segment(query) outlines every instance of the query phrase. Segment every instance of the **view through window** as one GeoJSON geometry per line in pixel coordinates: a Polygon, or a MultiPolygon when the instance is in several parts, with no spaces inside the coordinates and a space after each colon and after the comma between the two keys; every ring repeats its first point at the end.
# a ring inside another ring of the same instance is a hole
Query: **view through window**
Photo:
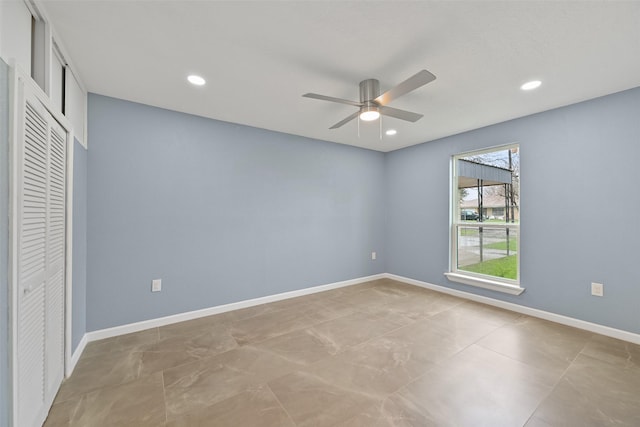
{"type": "Polygon", "coordinates": [[[517,144],[454,156],[453,202],[454,204],[452,226],[452,269],[458,273],[488,278],[518,286],[519,279],[520,173],[520,154],[517,144]]]}

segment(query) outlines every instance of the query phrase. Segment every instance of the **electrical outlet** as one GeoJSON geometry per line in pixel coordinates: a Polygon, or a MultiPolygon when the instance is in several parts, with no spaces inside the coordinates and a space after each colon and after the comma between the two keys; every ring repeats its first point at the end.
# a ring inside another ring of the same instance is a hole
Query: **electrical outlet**
{"type": "Polygon", "coordinates": [[[162,286],[161,279],[154,279],[153,281],[152,279],[152,284],[151,291],[154,292],[159,292],[162,290],[162,286]]]}
{"type": "Polygon", "coordinates": [[[372,260],[376,260],[377,256],[376,252],[372,252],[371,254],[371,258],[372,260]]]}
{"type": "Polygon", "coordinates": [[[598,283],[592,282],[591,285],[591,294],[594,296],[603,296],[604,290],[604,286],[602,283],[598,283]]]}

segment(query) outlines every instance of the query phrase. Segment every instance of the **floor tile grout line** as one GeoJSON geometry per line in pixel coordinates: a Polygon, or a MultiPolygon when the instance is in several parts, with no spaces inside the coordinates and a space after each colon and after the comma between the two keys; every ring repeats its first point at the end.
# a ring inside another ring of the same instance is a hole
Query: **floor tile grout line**
{"type": "MultiPolygon", "coordinates": [[[[438,361],[434,361],[432,366],[424,372],[397,389],[391,394],[400,393],[404,389],[408,388],[410,385],[419,381],[424,377],[429,374],[435,369],[442,366],[442,365],[473,345],[476,345],[477,341],[464,347],[443,359],[438,361]]],[[[543,397],[527,420],[528,421],[535,412],[539,406],[555,388],[566,372],[566,369],[563,373],[552,387],[550,387],[550,391],[543,397]]],[[[486,350],[520,363],[525,363],[515,359],[479,345],[481,347],[486,350]]],[[[430,411],[418,402],[413,402],[428,413],[430,411]]],[[[524,427],[526,423],[522,425],[524,427]]]]}
{"type": "Polygon", "coordinates": [[[63,400],[59,401],[54,400],[55,403],[63,403],[73,399],[76,399],[99,390],[127,385],[131,383],[141,379],[141,378],[155,374],[158,371],[152,372],[145,375],[140,375],[138,372],[135,377],[130,378],[117,382],[109,384],[106,384],[88,389],[72,395],[68,397],[63,400]]]}
{"type": "MultiPolygon", "coordinates": [[[[558,378],[550,389],[540,400],[530,415],[527,420],[523,425],[523,427],[532,419],[537,411],[540,407],[549,397],[554,392],[569,370],[575,361],[575,360],[582,350],[576,354],[576,355],[563,371],[558,377],[558,378]]],[[[585,345],[586,347],[586,342],[583,348],[583,350],[585,345]]]]}
{"type": "MultiPolygon", "coordinates": [[[[589,341],[593,338],[594,334],[591,335],[585,342],[581,348],[567,365],[565,369],[558,376],[558,377],[550,387],[548,392],[542,397],[527,419],[523,425],[523,427],[529,422],[546,399],[550,396],[560,383],[577,358],[583,351],[589,341]]],[[[541,369],[537,367],[523,361],[519,360],[490,348],[488,348],[476,342],[476,344],[484,349],[512,360],[521,363],[530,367],[534,369],[541,370],[541,369]]]]}
{"type": "MultiPolygon", "coordinates": [[[[384,402],[384,399],[389,396],[388,394],[380,395],[366,393],[362,389],[350,387],[344,384],[336,384],[332,383],[325,378],[315,373],[307,371],[296,371],[289,373],[282,377],[296,373],[303,375],[309,376],[313,377],[319,381],[324,384],[329,385],[353,395],[353,394],[362,396],[372,402],[364,406],[368,408],[374,405],[384,402]]],[[[281,377],[269,381],[275,381],[281,377]]],[[[344,422],[348,420],[337,421],[340,422],[344,422]]]]}
{"type": "MultiPolygon", "coordinates": [[[[239,343],[238,338],[233,335],[233,332],[230,333],[232,337],[240,346],[250,345],[255,344],[259,344],[270,339],[276,338],[285,335],[289,333],[295,332],[313,327],[318,325],[345,317],[352,313],[348,313],[334,318],[324,320],[297,327],[293,329],[283,333],[268,337],[264,339],[257,341],[249,341],[245,343],[239,343]]],[[[288,307],[273,312],[265,313],[266,314],[270,314],[289,309],[288,307]]],[[[253,317],[258,317],[257,315],[253,317]]]]}
{"type": "MultiPolygon", "coordinates": [[[[458,355],[472,346],[477,345],[484,349],[508,358],[512,360],[529,366],[535,368],[535,366],[484,346],[480,342],[488,336],[504,328],[510,327],[525,319],[525,320],[531,316],[522,315],[501,324],[495,323],[493,329],[483,334],[472,342],[462,347],[454,353],[438,361],[430,362],[431,366],[390,393],[382,393],[378,396],[383,396],[382,401],[397,393],[432,372],[440,366],[458,355]]],[[[311,366],[324,360],[335,357],[346,352],[368,344],[383,337],[394,333],[403,328],[410,327],[419,322],[431,319],[435,316],[452,311],[461,305],[457,304],[441,311],[414,319],[400,314],[399,317],[411,322],[406,324],[397,324],[392,320],[388,320],[394,327],[394,323],[398,326],[381,334],[372,337],[353,346],[347,346],[343,349],[334,355],[330,355],[307,366],[311,366]]],[[[574,354],[566,367],[550,386],[548,392],[542,396],[529,416],[527,422],[533,418],[541,406],[558,387],[566,376],[568,371],[574,366],[578,357],[585,356],[600,361],[604,361],[596,356],[591,356],[585,353],[588,345],[599,334],[591,334],[584,342],[581,349],[574,354]]],[[[165,369],[149,372],[142,375],[139,368],[136,372],[136,377],[116,384],[111,384],[105,385],[80,393],[75,397],[68,398],[64,401],[55,403],[62,403],[72,399],[81,399],[85,396],[98,390],[121,386],[140,379],[147,376],[160,373],[162,377],[163,396],[165,415],[165,423],[169,421],[168,415],[167,400],[165,381],[165,369]]],[[[212,355],[173,366],[169,369],[217,357],[222,354],[248,346],[255,346],[270,339],[280,337],[289,333],[298,332],[325,323],[337,320],[350,315],[351,313],[347,313],[339,316],[314,323],[310,326],[302,327],[256,342],[251,342],[241,345],[238,344],[236,339],[233,335],[229,334],[237,346],[233,348],[212,355]]],[[[392,298],[391,301],[371,305],[384,311],[384,308],[396,302],[406,300],[411,297],[410,295],[399,298],[392,298]]],[[[291,416],[278,397],[274,393],[269,384],[264,383],[292,423],[296,425],[291,416]]],[[[348,308],[360,313],[367,314],[372,314],[366,310],[358,310],[358,304],[345,304],[348,308]]],[[[306,306],[314,305],[331,304],[331,300],[323,303],[316,301],[310,301],[305,303],[299,302],[306,306]]],[[[134,354],[139,351],[139,346],[132,346],[132,350],[126,350],[122,349],[122,353],[134,354]]],[[[296,307],[296,306],[277,308],[267,313],[276,313],[296,307]]],[[[161,333],[161,327],[155,327],[156,342],[160,341],[161,333]]],[[[368,288],[357,290],[354,294],[367,292],[377,288],[373,286],[368,288]]],[[[229,323],[232,324],[237,323],[234,321],[229,323]]],[[[470,312],[472,319],[474,315],[470,312]]],[[[95,356],[102,356],[100,353],[95,356]]],[[[465,300],[460,303],[464,304],[465,300]]]]}
{"type": "MultiPolygon", "coordinates": [[[[321,359],[305,366],[304,372],[307,372],[311,370],[313,366],[325,362],[327,359],[336,357],[348,351],[356,349],[365,345],[370,342],[385,336],[401,329],[414,325],[420,321],[429,319],[426,317],[408,324],[400,326],[381,335],[376,336],[352,346],[347,347],[337,353],[321,359]]],[[[435,366],[439,365],[443,360],[438,361],[428,361],[433,365],[419,375],[409,381],[405,384],[400,386],[391,393],[388,393],[382,400],[382,401],[411,383],[433,370],[435,366]]],[[[476,343],[473,342],[448,356],[447,359],[453,357],[466,349],[476,343]]],[[[340,387],[351,392],[356,392],[348,388],[340,387]]],[[[492,331],[488,333],[494,332],[492,331]]]]}
{"type": "MultiPolygon", "coordinates": [[[[434,370],[437,366],[441,366],[443,362],[449,360],[467,349],[473,345],[477,344],[479,340],[494,332],[503,327],[507,326],[508,322],[503,325],[498,327],[479,338],[475,341],[461,348],[445,358],[441,360],[433,361],[429,361],[433,364],[431,367],[402,386],[397,389],[391,394],[397,393],[404,388],[417,381],[434,370]]],[[[455,307],[455,306],[448,309],[443,311],[443,312],[451,309],[455,307]]],[[[494,353],[506,356],[496,352],[494,353]]],[[[427,409],[419,405],[421,407],[426,410],[427,409]]]]}
{"type": "Polygon", "coordinates": [[[167,400],[166,395],[166,391],[164,374],[164,370],[162,371],[161,372],[162,381],[163,393],[164,410],[165,416],[165,425],[168,421],[167,400]]]}
{"type": "MultiPolygon", "coordinates": [[[[380,335],[375,336],[352,346],[348,346],[334,354],[330,354],[329,356],[318,360],[306,366],[307,369],[312,366],[328,359],[344,353],[351,350],[364,346],[374,340],[382,338],[399,330],[416,324],[421,321],[428,320],[434,316],[445,312],[458,306],[459,304],[454,305],[456,306],[449,307],[443,310],[428,316],[425,316],[418,319],[412,319],[411,323],[405,325],[401,325],[380,335]]],[[[321,322],[313,326],[300,329],[301,330],[306,330],[314,327],[349,315],[348,313],[347,315],[321,322]]],[[[365,314],[372,314],[366,311],[356,310],[360,313],[365,314]]],[[[368,288],[358,292],[362,292],[374,288],[368,288]]],[[[268,340],[264,340],[254,344],[259,344],[268,340]]],[[[287,334],[287,333],[277,336],[279,337],[287,334]]],[[[276,336],[268,339],[278,338],[276,336]]],[[[461,351],[467,348],[468,346],[460,350],[461,351]]],[[[480,339],[485,337],[483,335],[480,339]]],[[[496,327],[500,328],[501,326],[496,327]]],[[[288,333],[295,332],[293,331],[288,333]]],[[[488,333],[494,332],[492,331],[488,333]]]]}
{"type": "Polygon", "coordinates": [[[365,345],[370,342],[383,337],[386,335],[408,326],[414,325],[417,321],[408,324],[399,326],[399,327],[368,339],[357,344],[352,346],[347,346],[343,349],[334,354],[329,354],[328,356],[318,360],[306,366],[308,368],[321,362],[325,361],[330,358],[335,357],[348,351],[353,350],[365,345]]]}
{"type": "MultiPolygon", "coordinates": [[[[163,396],[164,394],[164,369],[159,369],[159,370],[148,372],[143,375],[140,371],[136,372],[135,377],[111,384],[104,385],[97,387],[88,389],[56,403],[61,403],[87,395],[87,394],[95,392],[101,389],[105,389],[111,387],[116,387],[125,385],[138,380],[144,377],[153,375],[160,372],[163,378],[163,396]]],[[[116,352],[107,352],[91,356],[93,358],[108,355],[114,355],[120,353],[128,355],[139,352],[143,352],[147,350],[129,350],[123,349],[116,352]]],[[[190,363],[204,359],[197,359],[166,368],[169,369],[190,363]]],[[[148,330],[155,329],[156,339],[160,340],[160,334],[159,327],[155,327],[148,330]]],[[[157,341],[153,344],[147,344],[150,345],[157,345],[157,341]]],[[[166,404],[165,405],[165,418],[166,416],[166,404]]],[[[217,354],[210,356],[214,358],[217,354]]],[[[166,395],[165,398],[165,403],[166,401],[166,395]]]]}
{"type": "Polygon", "coordinates": [[[223,399],[198,408],[193,408],[181,413],[175,415],[170,418],[168,416],[168,410],[166,413],[166,422],[173,421],[193,415],[195,416],[213,406],[219,405],[236,398],[245,393],[250,392],[252,388],[257,388],[262,386],[267,387],[268,391],[274,398],[284,412],[291,421],[294,427],[297,427],[297,424],[293,422],[289,414],[273,391],[271,389],[266,381],[256,383],[234,394],[228,395],[223,399]]]}
{"type": "MultiPolygon", "coordinates": [[[[485,346],[479,343],[483,339],[503,328],[513,326],[515,319],[511,323],[505,324],[490,332],[486,334],[470,345],[476,344],[486,350],[488,350],[517,362],[522,363],[537,370],[541,369],[524,361],[520,360],[496,350],[485,346]]],[[[585,342],[582,347],[569,362],[567,366],[563,371],[561,375],[563,375],[566,371],[573,363],[580,354],[582,354],[586,346],[589,342],[596,334],[590,334],[589,338],[585,340],[585,342]]],[[[532,319],[537,319],[532,317],[523,315],[518,318],[526,317],[532,319]]]]}
{"type": "MultiPolygon", "coordinates": [[[[241,346],[259,344],[271,339],[279,337],[287,334],[304,330],[311,328],[346,317],[355,313],[348,313],[343,315],[337,316],[333,318],[327,319],[299,327],[280,334],[275,335],[258,341],[249,341],[246,343],[237,343],[241,346]]],[[[371,314],[364,310],[360,310],[354,305],[353,309],[358,313],[367,314],[371,314]]],[[[237,338],[232,334],[232,336],[237,342],[237,338]]]]}
{"type": "Polygon", "coordinates": [[[265,382],[265,384],[269,391],[275,399],[287,416],[288,418],[291,422],[294,427],[297,427],[298,425],[293,419],[289,412],[284,406],[278,397],[267,382],[265,382]]]}
{"type": "MultiPolygon", "coordinates": [[[[235,321],[230,321],[230,326],[241,321],[254,318],[260,316],[260,315],[276,313],[292,308],[290,307],[284,306],[286,307],[275,308],[265,313],[261,313],[245,318],[235,321]]],[[[315,326],[350,315],[351,313],[346,313],[348,314],[341,315],[328,319],[319,321],[311,324],[307,326],[300,327],[289,332],[297,331],[315,326]]],[[[156,344],[161,341],[161,336],[160,331],[161,327],[154,327],[156,334],[156,342],[153,344],[156,344]]],[[[356,311],[363,313],[369,313],[365,310],[359,309],[357,304],[346,304],[356,311]]],[[[366,292],[376,288],[378,286],[373,286],[353,292],[355,294],[366,292]]],[[[269,339],[279,336],[285,335],[286,333],[271,337],[264,340],[253,342],[246,343],[251,344],[260,343],[269,339]]],[[[203,317],[203,318],[188,320],[184,322],[189,322],[195,320],[199,320],[208,317],[212,317],[217,316],[224,313],[217,314],[203,317]]],[[[245,344],[241,344],[237,342],[237,338],[231,334],[231,336],[238,345],[247,345],[245,344]]],[[[311,300],[302,304],[311,304],[319,302],[311,300]]],[[[261,304],[262,305],[276,304],[279,302],[277,300],[276,302],[261,304]]],[[[148,331],[149,330],[144,330],[131,333],[133,334],[141,332],[148,331]]],[[[392,302],[379,304],[383,306],[391,303],[392,302]]],[[[304,298],[307,296],[297,297],[300,298],[304,298]]],[[[123,352],[128,350],[122,349],[123,352]]],[[[330,299],[332,297],[327,297],[330,299]]],[[[99,354],[94,356],[99,356],[99,354]]],[[[313,294],[312,296],[317,294],[313,294]]],[[[105,339],[108,340],[109,338],[105,339]]]]}
{"type": "MultiPolygon", "coordinates": [[[[261,343],[269,339],[275,338],[284,335],[288,333],[302,330],[306,329],[325,323],[345,317],[352,313],[348,313],[343,315],[317,322],[318,323],[313,323],[308,326],[297,328],[291,331],[268,338],[264,340],[254,342],[250,342],[246,344],[239,344],[234,336],[230,334],[238,346],[241,346],[261,343]]],[[[381,336],[394,331],[403,327],[415,323],[421,319],[417,319],[406,325],[400,325],[398,328],[388,331],[381,335],[381,336]]],[[[372,290],[376,289],[376,286],[366,288],[357,291],[353,294],[363,293],[372,290]]],[[[368,312],[365,310],[359,310],[357,304],[348,304],[355,310],[361,313],[367,314],[368,312]]],[[[156,333],[156,344],[160,339],[160,327],[155,327],[156,333]]],[[[263,314],[274,313],[287,309],[290,307],[283,307],[279,309],[275,309],[263,314]]],[[[359,345],[363,344],[376,338],[376,336],[362,343],[358,344],[359,345]]],[[[380,304],[381,308],[393,302],[380,304]]],[[[454,307],[450,307],[441,312],[444,312],[454,307]]],[[[258,316],[262,314],[257,314],[259,315],[248,317],[250,318],[258,316]]],[[[400,299],[410,297],[406,296],[400,299]]],[[[314,300],[309,303],[315,302],[314,300]]],[[[190,362],[184,362],[187,363],[192,363],[190,362]]]]}

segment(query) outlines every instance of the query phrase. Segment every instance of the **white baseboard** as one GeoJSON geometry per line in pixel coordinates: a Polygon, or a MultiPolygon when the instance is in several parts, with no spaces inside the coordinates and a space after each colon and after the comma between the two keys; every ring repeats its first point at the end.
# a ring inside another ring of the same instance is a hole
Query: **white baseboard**
{"type": "Polygon", "coordinates": [[[263,304],[297,297],[358,284],[386,277],[385,273],[374,275],[297,290],[218,306],[147,320],[86,333],[83,338],[85,345],[79,345],[73,357],[76,357],[76,353],[89,342],[144,330],[149,328],[158,327],[185,321],[263,304]]]}
{"type": "Polygon", "coordinates": [[[386,278],[466,299],[494,306],[516,312],[570,326],[633,343],[640,344],[640,334],[633,333],[553,313],[462,291],[388,273],[374,275],[307,288],[228,304],[167,316],[90,332],[86,333],[71,357],[70,364],[67,368],[67,376],[71,375],[86,345],[90,342],[180,322],[263,304],[354,285],[377,279],[386,278]]]}
{"type": "Polygon", "coordinates": [[[68,365],[65,370],[65,376],[68,377],[72,374],[78,361],[86,346],[88,342],[88,334],[85,333],[82,338],[80,342],[73,353],[68,365]]]}
{"type": "Polygon", "coordinates": [[[630,332],[609,327],[541,310],[495,299],[449,288],[413,279],[393,274],[385,273],[384,277],[405,283],[478,302],[516,312],[577,328],[633,343],[640,344],[640,334],[630,332]]]}

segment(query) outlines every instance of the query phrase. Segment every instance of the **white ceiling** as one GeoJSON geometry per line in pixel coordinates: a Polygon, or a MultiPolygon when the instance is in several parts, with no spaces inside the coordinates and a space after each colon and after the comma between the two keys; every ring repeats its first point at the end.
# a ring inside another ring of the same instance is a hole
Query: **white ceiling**
{"type": "Polygon", "coordinates": [[[572,103],[640,86],[640,1],[293,1],[47,1],[44,6],[58,35],[90,92],[231,122],[382,151],[389,151],[572,103]],[[360,124],[360,138],[356,119],[336,131],[327,128],[355,111],[355,107],[300,97],[308,91],[358,101],[358,83],[363,79],[378,78],[383,92],[422,69],[427,69],[438,77],[435,81],[389,104],[394,107],[425,114],[416,124],[384,117],[382,127],[398,129],[398,135],[380,140],[378,122],[360,124]],[[187,74],[197,73],[208,79],[205,87],[194,87],[186,82],[187,74]],[[543,84],[536,92],[522,92],[518,86],[532,79],[542,80],[543,84]]]}

